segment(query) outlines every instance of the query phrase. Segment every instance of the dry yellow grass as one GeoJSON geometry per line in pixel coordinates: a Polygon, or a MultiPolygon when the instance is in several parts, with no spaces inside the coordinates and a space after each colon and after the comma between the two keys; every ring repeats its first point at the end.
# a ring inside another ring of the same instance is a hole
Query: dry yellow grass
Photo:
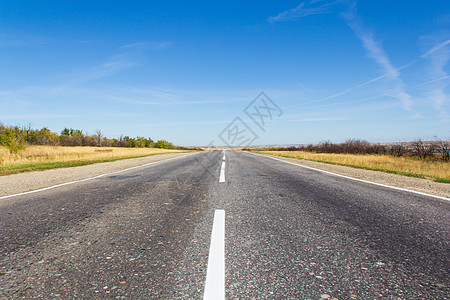
{"type": "Polygon", "coordinates": [[[0,165],[7,166],[5,165],[22,164],[48,162],[68,162],[75,161],[98,160],[134,156],[152,155],[153,154],[184,152],[180,150],[173,150],[150,148],[130,148],[108,147],[73,147],[51,146],[29,146],[16,155],[12,155],[4,148],[0,147],[0,165]]]}
{"type": "Polygon", "coordinates": [[[450,179],[450,162],[438,161],[418,160],[414,158],[402,157],[395,157],[387,155],[368,155],[346,154],[312,153],[314,152],[298,151],[267,151],[263,153],[300,158],[310,160],[329,162],[364,168],[403,173],[411,173],[421,175],[425,175],[425,177],[437,177],[445,179],[450,179]]]}

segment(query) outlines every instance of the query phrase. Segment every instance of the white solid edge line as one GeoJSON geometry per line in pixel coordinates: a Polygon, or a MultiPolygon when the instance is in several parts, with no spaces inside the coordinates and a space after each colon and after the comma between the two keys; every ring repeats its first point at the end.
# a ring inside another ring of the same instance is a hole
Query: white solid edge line
{"type": "Polygon", "coordinates": [[[203,299],[208,300],[220,300],[225,299],[225,211],[219,209],[215,211],[212,230],[210,247],[208,261],[207,272],[204,291],[204,295],[203,299]]]}
{"type": "Polygon", "coordinates": [[[424,196],[426,196],[442,200],[450,201],[450,198],[435,195],[417,191],[398,187],[383,184],[369,181],[352,177],[347,176],[319,169],[298,164],[280,159],[255,153],[247,152],[245,153],[247,153],[267,158],[272,159],[293,165],[299,166],[300,167],[317,171],[327,174],[352,180],[371,184],[384,187],[393,189],[412,193],[424,196]]]}
{"type": "Polygon", "coordinates": [[[52,189],[59,187],[76,183],[78,183],[95,179],[127,171],[139,168],[158,163],[165,162],[176,159],[188,156],[188,155],[197,154],[195,153],[190,153],[184,155],[175,157],[173,158],[165,159],[136,166],[121,170],[99,175],[92,177],[86,178],[55,185],[47,187],[29,191],[20,193],[3,196],[0,197],[0,200],[13,197],[25,195],[35,193],[52,189]]]}
{"type": "Polygon", "coordinates": [[[225,162],[222,162],[221,169],[220,168],[220,173],[219,182],[225,182],[225,162]]]}

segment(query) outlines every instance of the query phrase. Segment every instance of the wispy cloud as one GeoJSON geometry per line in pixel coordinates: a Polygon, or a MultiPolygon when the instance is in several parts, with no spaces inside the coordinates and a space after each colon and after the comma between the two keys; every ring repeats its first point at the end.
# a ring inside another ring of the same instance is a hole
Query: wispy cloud
{"type": "Polygon", "coordinates": [[[381,68],[383,73],[382,77],[392,81],[393,86],[386,91],[386,94],[401,101],[401,102],[406,110],[410,110],[412,105],[411,96],[406,91],[406,85],[400,77],[400,73],[398,69],[394,67],[386,53],[379,43],[374,40],[373,35],[364,28],[356,15],[355,8],[351,7],[349,11],[343,15],[349,26],[360,40],[363,46],[367,51],[369,55],[381,68]]]}
{"type": "Polygon", "coordinates": [[[47,38],[38,36],[27,36],[14,34],[13,36],[4,34],[0,34],[0,47],[28,47],[43,46],[47,44],[48,40],[47,38]]]}
{"type": "Polygon", "coordinates": [[[296,114],[297,113],[290,114],[286,114],[291,118],[290,122],[299,121],[310,121],[317,120],[315,121],[350,120],[354,119],[368,112],[372,113],[375,111],[381,111],[391,109],[399,106],[399,103],[391,101],[385,97],[384,98],[372,103],[367,103],[362,105],[344,106],[339,105],[339,104],[335,107],[322,107],[318,110],[316,106],[314,107],[306,107],[302,109],[302,113],[296,114]]]}
{"type": "Polygon", "coordinates": [[[337,121],[350,120],[350,118],[328,117],[330,118],[305,118],[290,120],[290,122],[316,122],[333,121],[337,121]]]}
{"type": "Polygon", "coordinates": [[[436,52],[450,44],[450,39],[447,40],[443,42],[439,43],[426,52],[421,56],[421,58],[425,58],[436,52]]]}
{"type": "Polygon", "coordinates": [[[412,119],[423,119],[423,117],[420,113],[416,113],[412,115],[409,117],[412,119]]]}
{"type": "Polygon", "coordinates": [[[151,48],[157,50],[162,50],[170,47],[173,44],[170,42],[166,41],[164,42],[156,42],[150,43],[151,48]]]}
{"type": "MultiPolygon", "coordinates": [[[[120,103],[124,103],[132,105],[136,105],[181,106],[200,105],[198,106],[221,104],[229,104],[243,101],[243,98],[236,96],[240,94],[238,91],[236,95],[231,95],[225,91],[190,90],[179,90],[175,89],[171,90],[160,90],[155,88],[125,87],[109,87],[98,93],[103,97],[120,103]]],[[[248,98],[244,98],[244,100],[248,100],[248,98]]]]}
{"type": "Polygon", "coordinates": [[[53,89],[53,93],[59,93],[65,90],[99,79],[110,77],[122,71],[138,65],[140,51],[131,50],[117,53],[107,58],[102,62],[84,70],[69,73],[61,76],[63,79],[63,83],[53,89]]]}
{"type": "Polygon", "coordinates": [[[2,90],[4,91],[0,91],[0,104],[2,108],[4,108],[8,106],[16,106],[14,107],[21,106],[26,106],[30,105],[30,102],[23,99],[16,91],[8,90],[2,90]]]}
{"type": "MultiPolygon", "coordinates": [[[[191,121],[171,122],[165,122],[145,123],[141,123],[133,125],[131,125],[128,127],[143,128],[159,127],[174,126],[179,126],[200,125],[205,125],[224,124],[228,124],[233,120],[213,120],[209,121],[191,121]]],[[[247,120],[250,121],[252,120],[247,120]]]]}
{"type": "Polygon", "coordinates": [[[124,86],[119,86],[121,87],[117,87],[117,89],[129,95],[131,94],[135,95],[139,95],[146,98],[156,98],[158,99],[170,101],[179,100],[179,97],[178,92],[174,92],[173,90],[168,90],[146,87],[124,86]]]}
{"type": "Polygon", "coordinates": [[[143,42],[134,42],[136,43],[127,44],[122,46],[121,48],[134,48],[141,47],[147,45],[147,43],[143,42]]]}
{"type": "Polygon", "coordinates": [[[161,41],[157,42],[134,42],[136,43],[126,44],[120,48],[129,49],[146,48],[144,47],[150,48],[154,50],[162,50],[167,48],[171,46],[172,44],[172,42],[166,41],[161,41]]]}
{"type": "Polygon", "coordinates": [[[134,53],[120,53],[122,54],[117,54],[110,57],[102,63],[89,69],[82,75],[80,79],[84,82],[85,81],[89,81],[106,77],[108,77],[125,69],[127,69],[136,65],[136,61],[134,59],[134,53]]]}
{"type": "MultiPolygon", "coordinates": [[[[299,104],[290,106],[289,108],[307,105],[320,103],[331,99],[340,97],[350,93],[356,90],[379,81],[388,78],[390,74],[389,73],[385,73],[381,75],[336,93],[322,98],[299,104]]],[[[436,68],[433,76],[430,77],[434,78],[415,86],[414,88],[419,88],[436,83],[441,81],[445,81],[450,78],[450,76],[441,68],[436,68]],[[442,74],[444,76],[437,77],[442,74]]],[[[440,47],[435,46],[426,52],[427,55],[422,55],[417,59],[415,59],[409,63],[400,67],[396,69],[397,73],[413,65],[420,59],[424,59],[429,58],[430,55],[445,47],[445,46],[449,44],[439,43],[440,47]],[[432,51],[430,50],[435,49],[432,51]]],[[[434,93],[429,93],[429,98],[434,98],[434,96],[438,95],[436,99],[443,99],[442,93],[432,92],[434,93]]],[[[362,102],[368,100],[385,96],[385,93],[363,99],[363,101],[357,101],[362,102]]],[[[444,82],[445,86],[446,86],[450,83],[444,82]]],[[[341,103],[329,103],[332,105],[341,103]]]]}
{"type": "Polygon", "coordinates": [[[431,79],[421,86],[427,85],[429,87],[426,93],[427,97],[433,102],[433,106],[436,110],[440,110],[443,104],[447,102],[449,98],[445,91],[449,83],[446,79],[450,77],[448,73],[446,72],[445,67],[448,63],[450,59],[450,38],[444,41],[437,44],[428,51],[420,57],[425,58],[430,61],[429,71],[431,79]]]}
{"type": "Polygon", "coordinates": [[[0,115],[0,119],[3,120],[36,120],[59,119],[75,118],[79,118],[83,117],[79,115],[63,114],[8,114],[6,115],[0,115]]]}
{"type": "Polygon", "coordinates": [[[399,73],[395,67],[391,63],[387,55],[384,50],[373,38],[372,34],[365,31],[357,21],[353,18],[348,18],[348,23],[349,25],[356,35],[361,41],[364,47],[368,52],[370,57],[376,61],[382,68],[384,72],[382,75],[392,79],[396,79],[399,77],[399,73]]]}
{"type": "Polygon", "coordinates": [[[428,81],[418,85],[417,87],[420,87],[428,85],[436,82],[443,81],[450,78],[450,75],[445,75],[447,76],[439,77],[441,78],[432,79],[428,81]]]}
{"type": "Polygon", "coordinates": [[[324,14],[329,12],[338,4],[342,3],[342,0],[338,0],[330,2],[318,0],[312,0],[308,1],[305,1],[301,3],[296,7],[292,9],[281,12],[276,16],[268,18],[270,22],[280,22],[293,20],[301,18],[306,16],[320,14],[324,14]]]}
{"type": "MultiPolygon", "coordinates": [[[[291,107],[295,107],[307,105],[312,104],[317,104],[325,101],[343,96],[361,88],[369,85],[384,79],[388,78],[389,74],[384,74],[368,80],[359,84],[336,93],[322,98],[299,104],[290,106],[291,107]]],[[[379,94],[362,99],[357,100],[356,102],[365,102],[366,100],[370,100],[382,97],[386,95],[386,93],[379,94]]],[[[407,68],[416,62],[416,59],[414,61],[396,69],[400,71],[407,68]]],[[[342,104],[341,102],[337,103],[329,103],[329,105],[342,104]]],[[[442,78],[439,80],[443,80],[447,78],[442,78]]],[[[354,100],[350,102],[355,102],[354,100]]]]}
{"type": "MultiPolygon", "coordinates": [[[[274,17],[268,19],[272,22],[289,21],[315,14],[321,14],[329,12],[340,4],[344,4],[345,8],[341,8],[342,14],[348,25],[359,39],[371,58],[381,67],[382,75],[343,91],[319,100],[322,101],[341,96],[364,86],[383,79],[390,80],[391,86],[383,93],[394,98],[400,100],[403,106],[406,110],[410,110],[412,105],[411,97],[406,90],[406,84],[400,79],[400,69],[393,66],[387,54],[378,42],[373,38],[373,34],[366,30],[356,16],[355,4],[349,1],[316,1],[312,0],[303,2],[293,9],[285,11],[274,17]]],[[[402,68],[409,66],[408,64],[402,68]]]]}
{"type": "Polygon", "coordinates": [[[157,105],[161,106],[188,105],[204,105],[235,102],[242,99],[237,100],[235,96],[227,96],[227,91],[190,90],[183,90],[172,88],[160,88],[148,86],[147,87],[125,86],[107,86],[109,87],[100,88],[94,91],[100,97],[108,99],[116,102],[129,104],[132,105],[157,105]]]}
{"type": "Polygon", "coordinates": [[[431,90],[428,94],[429,98],[433,101],[433,105],[436,110],[439,110],[444,103],[448,100],[448,97],[443,88],[438,88],[431,90]]]}

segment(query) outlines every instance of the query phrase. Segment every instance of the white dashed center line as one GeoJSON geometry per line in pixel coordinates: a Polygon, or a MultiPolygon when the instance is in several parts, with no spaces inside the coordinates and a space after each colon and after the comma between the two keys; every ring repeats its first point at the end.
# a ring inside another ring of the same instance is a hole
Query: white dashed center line
{"type": "Polygon", "coordinates": [[[213,224],[208,262],[207,273],[204,292],[204,300],[220,300],[225,299],[225,210],[215,210],[214,220],[213,224]]]}
{"type": "Polygon", "coordinates": [[[222,162],[221,169],[220,168],[220,173],[219,182],[225,182],[225,162],[222,162]]]}

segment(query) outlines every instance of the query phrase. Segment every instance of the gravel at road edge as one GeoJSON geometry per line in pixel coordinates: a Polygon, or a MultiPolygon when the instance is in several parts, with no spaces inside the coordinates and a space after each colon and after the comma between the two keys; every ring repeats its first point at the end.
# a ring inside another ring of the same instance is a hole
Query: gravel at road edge
{"type": "MultiPolygon", "coordinates": [[[[134,159],[129,159],[112,162],[76,167],[31,172],[4,176],[0,176],[0,197],[13,194],[34,190],[68,182],[92,177],[117,171],[132,167],[185,155],[187,153],[175,153],[171,154],[164,154],[134,159]]],[[[444,197],[450,198],[450,184],[439,183],[428,180],[380,172],[322,163],[297,159],[283,157],[272,155],[265,155],[290,162],[339,174],[369,181],[422,192],[444,197]]]]}
{"type": "Polygon", "coordinates": [[[90,165],[75,167],[54,169],[42,171],[37,171],[4,176],[0,176],[0,197],[34,190],[73,181],[84,179],[125,169],[137,166],[190,154],[186,153],[172,153],[168,154],[162,154],[138,158],[121,160],[112,162],[100,163],[90,165]]]}
{"type": "Polygon", "coordinates": [[[373,182],[392,186],[407,189],[439,196],[450,198],[450,184],[434,182],[430,180],[417,178],[394,174],[386,173],[379,171],[374,171],[354,168],[317,162],[291,158],[287,158],[275,155],[263,154],[265,156],[273,157],[282,160],[297,164],[306,166],[330,172],[355,178],[373,182]]]}

